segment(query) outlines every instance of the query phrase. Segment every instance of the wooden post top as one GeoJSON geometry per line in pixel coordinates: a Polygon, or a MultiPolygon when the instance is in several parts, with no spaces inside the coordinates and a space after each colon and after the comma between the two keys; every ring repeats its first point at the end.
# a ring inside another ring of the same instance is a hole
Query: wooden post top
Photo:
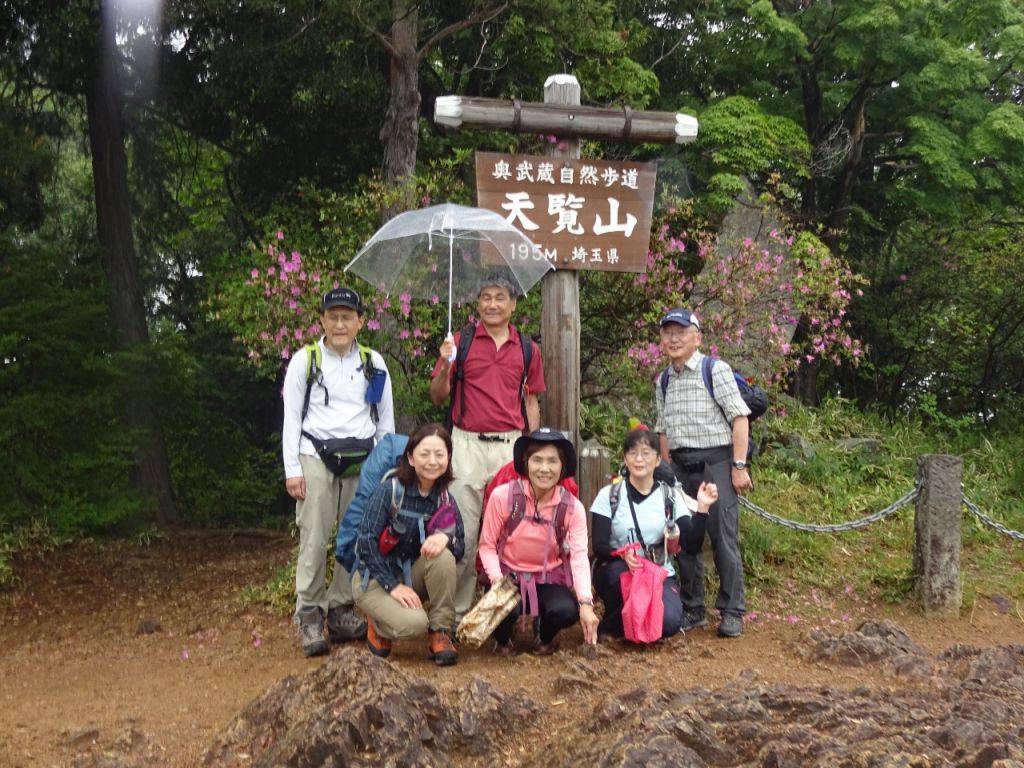
{"type": "Polygon", "coordinates": [[[441,95],[435,102],[434,123],[455,128],[497,129],[520,133],[552,134],[562,138],[587,138],[636,142],[685,143],[693,141],[698,133],[698,122],[695,117],[678,113],[636,110],[624,105],[620,108],[580,106],[580,84],[573,75],[561,74],[549,77],[545,84],[545,103],[499,99],[441,95]]]}

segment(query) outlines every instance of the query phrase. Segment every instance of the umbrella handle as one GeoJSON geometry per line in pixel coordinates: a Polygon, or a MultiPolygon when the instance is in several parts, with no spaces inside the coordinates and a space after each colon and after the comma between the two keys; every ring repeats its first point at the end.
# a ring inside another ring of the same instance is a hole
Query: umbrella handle
{"type": "Polygon", "coordinates": [[[452,335],[452,321],[453,277],[453,240],[454,242],[453,231],[449,235],[449,264],[448,295],[448,335],[452,335]]]}

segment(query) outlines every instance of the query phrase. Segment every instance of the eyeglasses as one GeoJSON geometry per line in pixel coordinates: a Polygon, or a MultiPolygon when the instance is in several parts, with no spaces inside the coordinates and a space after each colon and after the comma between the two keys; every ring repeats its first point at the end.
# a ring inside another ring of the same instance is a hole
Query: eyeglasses
{"type": "Polygon", "coordinates": [[[625,457],[630,460],[642,460],[647,461],[655,459],[658,455],[657,452],[649,448],[645,448],[643,449],[632,449],[626,452],[625,457]]]}
{"type": "Polygon", "coordinates": [[[661,333],[664,338],[683,338],[692,333],[694,334],[697,332],[691,327],[686,328],[662,328],[661,333]]]}

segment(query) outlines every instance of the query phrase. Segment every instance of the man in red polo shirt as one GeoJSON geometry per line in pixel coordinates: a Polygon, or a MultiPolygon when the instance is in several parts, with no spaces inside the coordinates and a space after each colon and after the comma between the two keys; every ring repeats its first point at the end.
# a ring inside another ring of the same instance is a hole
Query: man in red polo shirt
{"type": "Polygon", "coordinates": [[[531,340],[532,350],[522,399],[520,393],[524,370],[524,356],[520,333],[510,322],[519,293],[503,276],[485,278],[479,291],[477,310],[480,320],[466,358],[456,363],[461,369],[461,381],[455,382],[455,353],[460,347],[461,332],[441,345],[439,358],[433,370],[430,393],[433,404],[440,405],[453,394],[451,408],[453,451],[452,463],[455,479],[449,487],[460,509],[465,529],[465,554],[458,565],[455,607],[458,620],[471,608],[476,588],[475,564],[481,517],[483,492],[489,479],[511,460],[514,441],[523,434],[539,428],[540,414],[537,396],[546,390],[539,347],[531,340]]]}

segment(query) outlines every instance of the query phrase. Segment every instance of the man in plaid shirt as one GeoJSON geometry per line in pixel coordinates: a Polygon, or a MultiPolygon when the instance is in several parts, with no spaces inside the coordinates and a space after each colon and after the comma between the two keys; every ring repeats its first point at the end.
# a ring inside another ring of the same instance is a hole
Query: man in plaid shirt
{"type": "MultiPolygon", "coordinates": [[[[745,612],[743,574],[739,545],[739,508],[737,494],[753,488],[746,461],[749,430],[749,409],[741,397],[730,366],[716,359],[711,370],[714,397],[709,393],[702,376],[701,330],[698,318],[689,310],[680,307],[667,313],[661,321],[661,347],[670,359],[664,393],[660,376],[656,385],[657,419],[655,429],[660,434],[661,456],[670,461],[686,492],[694,497],[701,481],[716,483],[720,498],[711,508],[707,526],[720,583],[715,605],[721,615],[718,634],[724,637],[738,637],[742,632],[742,619],[745,612]]],[[[706,626],[703,561],[699,555],[680,554],[680,587],[684,613],[682,629],[686,631],[706,626]]]]}

